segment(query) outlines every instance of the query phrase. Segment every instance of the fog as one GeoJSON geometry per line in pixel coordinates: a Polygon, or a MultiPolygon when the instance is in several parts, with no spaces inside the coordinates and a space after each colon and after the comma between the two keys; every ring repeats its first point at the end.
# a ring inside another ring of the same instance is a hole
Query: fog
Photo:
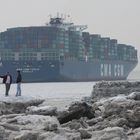
{"type": "MultiPolygon", "coordinates": [[[[70,15],[70,18],[67,20],[70,20],[77,24],[84,25],[89,25],[87,30],[91,33],[95,33],[100,34],[104,37],[109,37],[117,39],[119,43],[122,43],[134,46],[138,50],[140,55],[140,38],[139,40],[140,34],[140,10],[139,6],[140,4],[140,0],[108,0],[102,1],[104,0],[0,0],[0,31],[4,31],[8,28],[14,27],[29,26],[40,25],[44,25],[49,19],[49,15],[55,16],[58,12],[64,15],[70,15]]],[[[140,71],[140,65],[138,65],[134,71],[140,71]]]]}

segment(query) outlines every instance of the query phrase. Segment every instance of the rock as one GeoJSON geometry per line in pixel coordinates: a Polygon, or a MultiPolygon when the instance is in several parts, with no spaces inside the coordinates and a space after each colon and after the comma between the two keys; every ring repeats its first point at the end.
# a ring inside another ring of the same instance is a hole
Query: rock
{"type": "Polygon", "coordinates": [[[67,135],[57,134],[53,132],[47,132],[42,134],[38,137],[38,139],[36,140],[68,140],[66,136],[67,135]]]}
{"type": "Polygon", "coordinates": [[[81,136],[80,133],[76,133],[72,132],[74,133],[69,133],[65,134],[67,135],[67,140],[81,140],[81,136]]]}
{"type": "Polygon", "coordinates": [[[79,131],[81,135],[81,139],[88,139],[92,137],[92,134],[87,131],[88,130],[82,129],[77,130],[79,131]]]}
{"type": "MultiPolygon", "coordinates": [[[[116,96],[120,94],[128,95],[133,92],[140,92],[140,82],[127,82],[129,81],[120,82],[116,81],[118,82],[108,82],[104,81],[102,82],[98,82],[98,83],[94,85],[92,93],[92,96],[91,96],[94,101],[96,101],[102,98],[112,97],[116,96]]],[[[139,100],[139,97],[138,98],[139,100]]]]}
{"type": "Polygon", "coordinates": [[[60,125],[63,127],[68,127],[72,130],[75,129],[73,130],[77,130],[81,128],[87,128],[88,126],[86,122],[84,120],[80,119],[81,120],[74,120],[70,121],[67,123],[60,125]]]}
{"type": "Polygon", "coordinates": [[[0,113],[1,115],[6,114],[10,114],[21,113],[25,113],[27,107],[32,106],[36,106],[44,102],[44,100],[42,99],[33,99],[29,100],[25,101],[27,100],[23,101],[23,100],[12,101],[9,99],[10,100],[2,101],[0,103],[0,113]]]}
{"type": "Polygon", "coordinates": [[[15,137],[14,140],[38,140],[38,134],[39,136],[38,132],[24,132],[24,133],[15,137]]]}
{"type": "Polygon", "coordinates": [[[140,132],[136,134],[135,135],[136,140],[140,140],[140,132]]]}
{"type": "Polygon", "coordinates": [[[92,131],[98,131],[96,130],[100,131],[108,127],[111,127],[111,122],[109,121],[111,120],[105,119],[102,121],[97,122],[95,125],[89,126],[91,127],[87,130],[92,131]]]}
{"type": "Polygon", "coordinates": [[[129,99],[140,100],[140,92],[134,92],[130,93],[127,97],[127,99],[129,99]]]}
{"type": "Polygon", "coordinates": [[[128,139],[131,140],[140,140],[140,127],[136,129],[133,129],[135,130],[130,129],[127,134],[128,134],[128,139]]]}
{"type": "Polygon", "coordinates": [[[23,114],[21,113],[19,114],[8,114],[0,116],[0,121],[3,119],[8,119],[8,120],[12,119],[17,116],[21,116],[23,114]]]}
{"type": "Polygon", "coordinates": [[[45,106],[41,107],[31,106],[32,107],[28,107],[26,111],[27,114],[33,114],[42,115],[46,115],[55,116],[57,113],[57,107],[45,106]]]}
{"type": "Polygon", "coordinates": [[[13,131],[20,131],[20,128],[16,125],[14,125],[6,123],[1,123],[3,124],[0,124],[2,126],[6,129],[13,131]]]}
{"type": "Polygon", "coordinates": [[[39,135],[38,140],[81,140],[80,133],[76,132],[71,132],[73,133],[67,132],[61,133],[49,132],[45,132],[47,133],[43,133],[39,135]]]}
{"type": "Polygon", "coordinates": [[[103,114],[104,117],[106,117],[114,115],[121,117],[122,117],[124,118],[126,113],[127,113],[128,110],[132,110],[137,107],[140,106],[140,102],[133,100],[129,100],[125,99],[127,100],[119,100],[121,101],[117,100],[108,100],[108,103],[106,100],[106,103],[104,105],[105,110],[103,114]]]}
{"type": "Polygon", "coordinates": [[[38,140],[38,134],[48,131],[48,132],[57,131],[60,126],[59,122],[56,117],[47,116],[39,115],[31,115],[21,114],[21,116],[19,115],[15,116],[17,115],[9,116],[11,115],[6,116],[5,114],[1,120],[0,127],[4,129],[0,129],[0,131],[2,131],[0,138],[3,136],[4,138],[0,140],[14,140],[12,139],[19,140],[33,140],[37,139],[38,140]],[[3,139],[6,138],[8,139],[3,139]],[[11,123],[8,123],[9,122],[11,123]]]}
{"type": "Polygon", "coordinates": [[[132,110],[127,111],[127,114],[126,112],[125,116],[129,123],[128,122],[129,127],[136,128],[140,127],[140,107],[137,107],[132,110]]]}
{"type": "Polygon", "coordinates": [[[94,118],[86,121],[89,126],[92,126],[99,122],[103,121],[103,118],[101,117],[97,118],[94,118]]]}
{"type": "Polygon", "coordinates": [[[136,129],[132,132],[134,132],[134,137],[137,139],[135,140],[140,140],[140,127],[136,129]]]}
{"type": "Polygon", "coordinates": [[[48,128],[52,129],[57,126],[58,128],[59,124],[59,123],[56,117],[45,116],[41,115],[28,115],[24,116],[20,116],[16,117],[17,121],[17,124],[21,125],[25,125],[23,126],[30,129],[38,130],[42,129],[46,129],[47,130],[48,128]]]}
{"type": "Polygon", "coordinates": [[[44,130],[49,131],[54,131],[58,130],[59,124],[58,124],[55,122],[47,122],[45,123],[44,124],[44,130]]]}
{"type": "Polygon", "coordinates": [[[109,103],[105,105],[105,110],[103,116],[105,118],[109,117],[110,116],[116,115],[116,116],[120,115],[119,116],[123,117],[124,115],[123,116],[124,112],[128,111],[127,110],[127,106],[126,108],[127,104],[128,103],[121,102],[123,103],[113,102],[107,102],[109,103]]]}
{"type": "Polygon", "coordinates": [[[63,127],[68,127],[72,130],[75,129],[73,130],[77,130],[81,128],[82,126],[80,123],[75,120],[73,120],[69,122],[61,125],[63,127]]]}
{"type": "Polygon", "coordinates": [[[135,129],[134,128],[133,133],[139,133],[140,131],[140,127],[135,129]]]}
{"type": "Polygon", "coordinates": [[[129,122],[124,118],[116,118],[112,120],[111,119],[110,123],[112,127],[118,126],[119,127],[126,127],[127,126],[129,122]]]}
{"type": "Polygon", "coordinates": [[[124,128],[115,127],[111,127],[113,128],[110,127],[108,128],[106,128],[101,131],[94,131],[92,134],[93,138],[92,136],[91,140],[128,140],[128,138],[126,134],[123,129],[124,128]]]}
{"type": "Polygon", "coordinates": [[[71,104],[69,108],[65,110],[57,111],[55,107],[45,106],[38,106],[42,101],[31,100],[10,102],[9,100],[1,101],[0,104],[0,140],[79,140],[83,139],[98,140],[140,140],[140,82],[102,82],[95,85],[95,91],[94,99],[87,97],[78,102],[71,104]],[[116,95],[120,93],[122,95],[116,95]]]}
{"type": "Polygon", "coordinates": [[[6,139],[6,135],[7,135],[5,131],[4,127],[0,126],[0,140],[5,140],[6,139]]]}
{"type": "Polygon", "coordinates": [[[84,102],[77,102],[73,104],[72,104],[67,111],[62,112],[58,115],[58,119],[61,124],[68,122],[74,119],[80,119],[82,117],[93,118],[94,116],[94,112],[91,106],[84,102]]]}

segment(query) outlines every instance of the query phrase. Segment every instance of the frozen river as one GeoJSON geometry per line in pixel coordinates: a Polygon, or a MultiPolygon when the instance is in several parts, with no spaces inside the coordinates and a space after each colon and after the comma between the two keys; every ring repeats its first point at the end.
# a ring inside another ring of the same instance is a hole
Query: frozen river
{"type": "MultiPolygon", "coordinates": [[[[54,83],[23,83],[21,87],[22,87],[22,97],[17,97],[19,98],[24,98],[33,97],[46,99],[46,103],[47,105],[60,106],[65,106],[69,104],[73,101],[79,100],[83,97],[88,96],[90,96],[93,88],[93,84],[94,86],[95,82],[64,82],[66,83],[60,82],[56,83],[52,82],[54,83]]],[[[16,100],[15,94],[16,92],[16,84],[12,84],[11,87],[8,98],[12,98],[16,100]]],[[[3,96],[6,94],[5,93],[5,86],[4,84],[0,84],[0,97],[2,98],[7,98],[3,96]]]]}

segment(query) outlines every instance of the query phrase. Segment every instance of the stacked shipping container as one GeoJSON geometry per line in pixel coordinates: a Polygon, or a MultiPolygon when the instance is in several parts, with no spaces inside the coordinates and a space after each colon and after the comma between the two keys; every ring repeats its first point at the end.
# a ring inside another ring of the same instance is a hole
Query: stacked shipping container
{"type": "Polygon", "coordinates": [[[76,31],[67,30],[64,28],[59,28],[55,26],[49,27],[42,26],[40,27],[23,27],[8,29],[7,31],[0,33],[0,55],[2,59],[8,60],[12,59],[13,61],[15,57],[15,52],[19,52],[19,58],[20,60],[25,59],[37,60],[37,57],[39,57],[39,53],[38,55],[37,52],[41,52],[41,56],[40,56],[42,60],[54,59],[60,59],[60,57],[63,59],[76,59],[83,60],[87,57],[90,61],[97,59],[110,60],[116,60],[133,61],[137,61],[137,51],[134,47],[123,44],[118,44],[116,39],[104,38],[97,34],[89,34],[89,32],[84,32],[76,31]]]}

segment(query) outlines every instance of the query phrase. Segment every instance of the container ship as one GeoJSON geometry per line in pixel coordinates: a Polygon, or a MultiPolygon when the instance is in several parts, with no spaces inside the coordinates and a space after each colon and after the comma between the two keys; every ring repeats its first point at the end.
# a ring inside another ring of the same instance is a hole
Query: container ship
{"type": "Polygon", "coordinates": [[[2,75],[9,71],[15,80],[17,70],[21,71],[23,78],[23,82],[51,82],[78,81],[113,80],[125,80],[128,76],[131,71],[135,68],[138,62],[137,54],[137,50],[133,46],[124,44],[119,44],[116,39],[111,39],[108,37],[102,37],[98,34],[91,34],[83,30],[87,29],[87,25],[76,25],[71,22],[66,22],[64,18],[56,16],[57,17],[51,17],[49,23],[43,26],[19,27],[14,28],[10,28],[5,31],[0,33],[0,75],[2,75]]]}

